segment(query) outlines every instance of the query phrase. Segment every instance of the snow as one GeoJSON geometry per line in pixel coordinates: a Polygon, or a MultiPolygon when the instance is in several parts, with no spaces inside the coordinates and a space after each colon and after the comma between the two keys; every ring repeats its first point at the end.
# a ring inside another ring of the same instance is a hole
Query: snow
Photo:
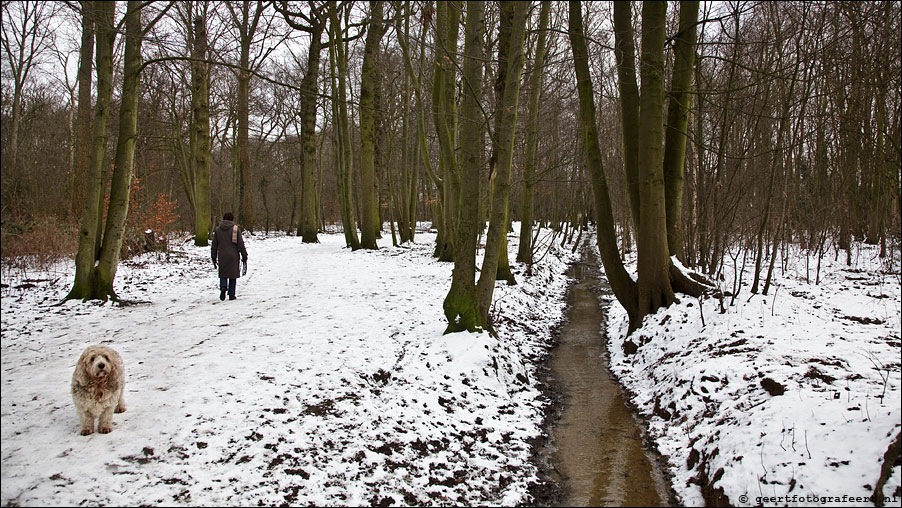
{"type": "MultiPolygon", "coordinates": [[[[121,263],[115,286],[122,297],[151,303],[124,307],[77,302],[58,305],[75,276],[72,260],[43,272],[4,269],[2,297],[2,505],[7,506],[114,505],[512,505],[532,502],[527,488],[539,480],[532,456],[547,401],[538,390],[537,366],[548,351],[553,328],[562,320],[568,283],[565,268],[577,256],[555,244],[527,278],[522,265],[513,265],[519,285],[497,284],[495,295],[498,334],[446,334],[441,304],[449,286],[452,265],[431,258],[434,234],[420,233],[415,243],[368,252],[346,250],[342,234],[322,234],[319,244],[302,244],[297,237],[247,235],[250,269],[238,282],[238,300],[219,302],[218,280],[207,249],[179,243],[169,258],[151,255],[121,263]],[[126,412],[113,416],[113,433],[82,436],[68,387],[77,357],[86,346],[97,342],[117,348],[126,363],[126,412]],[[16,288],[28,279],[36,287],[16,288]]],[[[718,299],[687,299],[646,319],[645,326],[628,339],[639,347],[633,355],[624,353],[625,313],[607,295],[610,370],[624,385],[666,463],[681,504],[703,505],[700,468],[732,505],[873,505],[868,500],[842,501],[842,496],[871,496],[885,451],[902,426],[900,363],[900,279],[898,250],[889,268],[867,247],[858,247],[852,266],[826,256],[816,285],[813,260],[808,283],[804,253],[792,250],[768,295],[750,295],[748,268],[735,304],[718,313],[718,299]],[[771,395],[760,382],[767,378],[786,388],[782,395],[771,395]]],[[[898,507],[902,468],[898,464],[882,492],[898,507]]],[[[720,288],[733,290],[732,267],[728,263],[720,288]]],[[[509,237],[512,260],[518,239],[509,237]]]]}
{"type": "MultiPolygon", "coordinates": [[[[632,401],[649,424],[649,433],[667,460],[676,493],[684,505],[704,505],[698,476],[701,469],[732,505],[801,506],[813,505],[870,506],[885,451],[902,427],[900,388],[900,311],[902,304],[898,251],[891,262],[879,260],[876,248],[859,246],[851,265],[846,265],[844,252],[838,261],[825,255],[819,284],[815,284],[816,258],[807,263],[804,252],[789,251],[786,269],[775,267],[775,284],[766,295],[749,293],[753,266],[747,266],[734,307],[726,295],[722,314],[718,298],[693,299],[681,294],[682,302],[646,318],[641,329],[628,339],[639,348],[633,355],[623,350],[627,319],[622,307],[611,305],[607,327],[612,371],[632,395],[632,401]],[[782,395],[771,395],[761,384],[767,378],[786,388],[782,395]]],[[[899,506],[902,467],[897,464],[883,490],[890,506],[899,506]]],[[[728,257],[721,288],[733,291],[733,270],[728,257]]]]}
{"type": "MultiPolygon", "coordinates": [[[[75,268],[71,260],[43,273],[4,270],[2,304],[2,505],[222,505],[517,504],[527,499],[527,486],[537,478],[530,443],[541,431],[544,400],[538,390],[535,367],[548,348],[551,330],[562,318],[568,281],[564,273],[574,254],[555,246],[527,279],[520,264],[514,267],[519,285],[498,284],[495,294],[498,335],[462,333],[446,335],[441,303],[449,287],[452,265],[431,258],[435,234],[420,233],[413,244],[370,252],[346,250],[342,234],[322,234],[319,244],[302,244],[298,237],[246,235],[250,269],[238,282],[237,300],[219,302],[218,279],[209,258],[209,249],[182,243],[168,259],[155,253],[121,263],[115,285],[121,298],[151,303],[124,307],[72,301],[56,306],[70,288],[75,268]],[[85,347],[96,342],[115,347],[126,363],[125,413],[113,415],[113,433],[82,436],[69,389],[76,359],[85,347]],[[24,280],[37,280],[36,287],[16,289],[24,280]]],[[[509,250],[516,253],[515,235],[509,250]]]]}

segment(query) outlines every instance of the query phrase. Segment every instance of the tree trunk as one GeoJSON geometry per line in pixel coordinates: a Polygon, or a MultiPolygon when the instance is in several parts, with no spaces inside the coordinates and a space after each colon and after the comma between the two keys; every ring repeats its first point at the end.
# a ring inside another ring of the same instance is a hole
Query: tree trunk
{"type": "MultiPolygon", "coordinates": [[[[495,280],[500,266],[501,251],[506,249],[508,218],[508,205],[514,138],[517,115],[520,84],[520,76],[523,65],[523,46],[526,18],[529,5],[527,2],[503,2],[502,7],[502,22],[509,27],[502,26],[499,37],[499,56],[504,52],[505,58],[499,58],[499,76],[504,76],[500,107],[496,109],[499,115],[495,133],[497,140],[497,160],[490,182],[492,208],[482,268],[477,286],[477,302],[481,324],[489,325],[489,311],[492,300],[495,280]],[[501,65],[506,67],[502,72],[501,65]]],[[[513,280],[511,273],[507,280],[513,280]]]]}
{"type": "MultiPolygon", "coordinates": [[[[426,147],[425,128],[425,108],[422,104],[422,90],[421,85],[426,66],[425,61],[426,44],[421,44],[420,48],[418,78],[413,82],[417,103],[416,111],[417,119],[417,137],[419,141],[414,147],[414,162],[419,155],[423,160],[427,175],[435,175],[432,168],[430,154],[426,147]]],[[[411,174],[408,190],[410,196],[408,201],[410,224],[410,240],[414,241],[416,232],[420,185],[419,181],[420,173],[414,164],[411,174]]],[[[425,40],[428,23],[422,23],[421,29],[420,40],[425,40]]],[[[408,68],[412,79],[413,78],[412,69],[408,68]]],[[[404,61],[409,63],[407,56],[404,61]]]]}
{"type": "Polygon", "coordinates": [[[253,229],[253,204],[251,182],[251,172],[249,154],[249,92],[250,74],[245,70],[249,62],[249,49],[242,48],[242,52],[238,82],[238,135],[237,139],[239,172],[239,208],[237,220],[241,222],[245,228],[253,229]]]}
{"type": "MultiPolygon", "coordinates": [[[[375,197],[374,201],[376,225],[376,240],[381,239],[384,222],[383,199],[387,191],[385,187],[385,175],[391,167],[395,136],[393,131],[391,138],[393,142],[389,143],[389,133],[386,127],[386,121],[388,117],[382,81],[384,80],[381,67],[384,63],[381,58],[381,50],[377,50],[376,66],[380,75],[379,83],[374,90],[374,132],[375,136],[374,143],[374,172],[376,176],[375,186],[375,197]]],[[[382,36],[387,30],[387,25],[382,25],[382,36]]],[[[386,205],[385,211],[389,210],[386,205]]]]}
{"type": "Polygon", "coordinates": [[[95,298],[95,265],[101,240],[99,224],[102,220],[101,207],[104,198],[103,173],[108,134],[107,126],[111,105],[113,71],[112,54],[116,32],[113,26],[115,10],[115,2],[91,2],[83,12],[83,16],[89,17],[94,21],[96,40],[97,99],[92,126],[90,157],[86,180],[81,227],[79,231],[79,245],[76,257],[76,271],[73,286],[65,299],[79,299],[86,300],[95,298]]]}
{"type": "Polygon", "coordinates": [[[569,36],[573,53],[579,99],[579,117],[582,128],[583,146],[586,151],[586,160],[592,184],[597,227],[597,242],[604,269],[618,302],[625,308],[629,316],[631,330],[637,328],[641,321],[639,313],[636,283],[625,269],[619,255],[613,217],[612,209],[604,172],[596,122],[596,115],[591,78],[588,63],[588,56],[583,29],[580,2],[575,0],[570,0],[569,5],[569,36]]]}
{"type": "Polygon", "coordinates": [[[691,86],[695,62],[696,30],[699,1],[681,1],[679,33],[674,46],[675,59],[668,102],[667,124],[663,167],[665,183],[666,221],[668,245],[670,254],[676,256],[683,264],[687,261],[683,244],[682,221],[683,190],[683,178],[686,155],[686,146],[689,112],[692,99],[691,86]]]}
{"type": "Polygon", "coordinates": [[[640,182],[640,217],[638,240],[638,295],[639,311],[641,315],[653,314],[659,307],[667,307],[676,300],[670,283],[669,268],[670,263],[667,240],[663,161],[664,50],[666,34],[666,2],[644,2],[642,9],[642,51],[640,106],[639,160],[640,182]]]}
{"type": "Polygon", "coordinates": [[[301,143],[303,155],[302,164],[302,181],[301,218],[300,231],[303,243],[318,243],[317,201],[316,194],[316,151],[315,138],[317,99],[317,80],[319,72],[322,44],[321,39],[324,28],[324,22],[318,18],[316,13],[311,13],[311,41],[308,48],[307,67],[301,85],[301,143]]]}
{"type": "Polygon", "coordinates": [[[544,73],[544,65],[550,9],[550,1],[543,0],[541,4],[538,39],[530,79],[530,93],[528,107],[527,135],[523,179],[524,183],[521,210],[520,242],[517,257],[517,261],[528,264],[532,264],[533,252],[531,236],[534,213],[534,197],[535,173],[537,160],[539,101],[542,89],[542,80],[544,73]]]}
{"type": "MultiPolygon", "coordinates": [[[[397,37],[402,50],[406,72],[405,78],[411,80],[416,103],[414,109],[416,116],[416,143],[414,149],[414,153],[421,157],[423,165],[430,180],[439,190],[439,201],[443,200],[440,189],[444,186],[440,178],[433,169],[427,145],[425,126],[425,107],[422,95],[422,77],[425,66],[425,44],[420,44],[419,67],[419,72],[415,74],[410,53],[409,40],[409,2],[406,2],[405,27],[402,31],[400,24],[400,19],[396,17],[396,32],[404,35],[397,37]]],[[[408,188],[409,196],[408,202],[410,222],[410,240],[414,239],[416,224],[416,213],[418,201],[418,171],[412,169],[408,188]]],[[[437,229],[436,250],[438,256],[439,246],[443,244],[443,216],[439,214],[433,214],[433,226],[437,229]]],[[[428,23],[422,23],[420,41],[425,40],[428,23]]],[[[418,159],[415,155],[413,160],[418,159]]]]}
{"type": "Polygon", "coordinates": [[[252,181],[252,171],[249,152],[249,100],[251,75],[250,62],[250,51],[260,18],[263,7],[262,1],[257,3],[256,13],[251,14],[250,0],[243,0],[238,8],[241,14],[240,18],[235,17],[235,21],[238,25],[240,51],[239,68],[237,76],[238,86],[237,94],[238,124],[237,142],[239,175],[238,184],[238,214],[235,222],[240,222],[247,230],[252,231],[255,227],[254,205],[252,181]]]}
{"type": "MultiPolygon", "coordinates": [[[[412,233],[409,200],[415,197],[408,192],[412,173],[416,173],[412,166],[410,147],[411,139],[410,130],[411,76],[405,67],[403,82],[402,128],[400,179],[397,192],[390,192],[392,207],[392,214],[397,213],[398,234],[400,239],[400,243],[412,242],[412,233]]],[[[404,39],[404,44],[409,44],[410,0],[404,1],[403,30],[400,29],[401,19],[396,22],[398,40],[404,39]]],[[[395,3],[398,18],[401,18],[400,2],[395,3]]],[[[386,171],[389,178],[389,185],[392,187],[391,168],[386,171]]]]}
{"type": "Polygon", "coordinates": [[[12,164],[14,171],[18,172],[18,139],[19,121],[21,105],[21,91],[20,86],[17,82],[13,92],[13,96],[11,116],[9,123],[9,135],[8,148],[9,152],[7,156],[12,164]]]}
{"type": "MultiPolygon", "coordinates": [[[[396,187],[403,187],[404,170],[401,176],[402,182],[398,184],[395,183],[395,178],[390,164],[380,164],[385,168],[384,179],[387,188],[388,210],[388,218],[392,240],[392,245],[396,247],[399,245],[399,236],[403,244],[405,240],[405,231],[408,231],[402,209],[406,209],[402,196],[406,194],[404,191],[398,192],[396,187]]],[[[401,143],[403,147],[407,137],[403,133],[401,143]]],[[[402,153],[401,160],[401,165],[404,166],[405,157],[402,153]]],[[[381,102],[381,97],[377,95],[377,102],[381,102]]],[[[378,133],[376,137],[381,137],[378,133]]],[[[388,159],[391,160],[390,153],[388,159]]]]}
{"type": "Polygon", "coordinates": [[[78,107],[76,116],[75,153],[71,208],[74,216],[83,210],[85,202],[85,196],[87,177],[90,164],[91,149],[91,127],[92,63],[94,48],[94,24],[92,2],[81,1],[83,13],[82,20],[82,33],[78,74],[78,107]]]}
{"type": "Polygon", "coordinates": [[[347,56],[345,44],[342,40],[342,31],[337,9],[333,3],[330,25],[332,44],[329,45],[332,90],[333,128],[335,138],[337,174],[342,222],[347,246],[354,250],[361,248],[357,233],[353,207],[351,173],[352,153],[347,104],[346,82],[347,70],[347,56]]]}
{"type": "MultiPolygon", "coordinates": [[[[491,273],[495,280],[507,280],[509,284],[517,284],[510,268],[507,249],[507,235],[509,211],[510,163],[505,167],[499,167],[501,152],[505,150],[509,152],[506,156],[512,161],[513,130],[516,124],[516,105],[505,110],[505,95],[508,83],[508,74],[514,70],[509,64],[519,65],[516,75],[516,88],[519,93],[521,71],[523,66],[523,34],[519,35],[519,43],[514,43],[516,48],[511,46],[512,34],[515,30],[525,32],[525,10],[523,14],[523,29],[518,27],[519,19],[513,19],[520,14],[519,7],[527,8],[529,4],[512,3],[504,1],[501,5],[501,15],[498,42],[498,69],[495,85],[496,106],[495,115],[496,124],[489,170],[490,184],[486,191],[491,194],[488,199],[491,217],[496,217],[494,205],[500,203],[504,206],[503,224],[499,225],[500,234],[497,261],[493,260],[494,255],[494,247],[489,248],[489,243],[495,242],[495,237],[487,238],[487,250],[488,260],[496,266],[491,273]],[[511,113],[514,118],[511,128],[510,149],[502,141],[500,132],[508,128],[504,123],[510,120],[511,113]],[[497,170],[501,171],[498,178],[494,178],[497,170]],[[496,201],[495,197],[503,197],[502,201],[496,201]],[[507,178],[502,177],[506,172],[507,178]],[[501,186],[496,188],[495,183],[501,186]]],[[[478,297],[491,299],[491,290],[486,288],[487,282],[482,282],[483,290],[477,289],[478,297]]],[[[480,227],[486,223],[480,214],[480,227]]],[[[518,101],[519,95],[513,99],[515,105],[518,101]]],[[[484,269],[479,280],[487,274],[484,269]]]]}
{"type": "Polygon", "coordinates": [[[110,192],[110,197],[100,257],[96,267],[95,284],[95,298],[106,300],[107,296],[118,300],[112,285],[117,271],[127,218],[137,132],[137,124],[140,78],[142,64],[141,49],[143,35],[141,27],[141,0],[129,0],[125,20],[126,29],[125,40],[123,80],[119,116],[119,129],[110,192]]]}
{"type": "MultiPolygon", "coordinates": [[[[458,206],[460,182],[455,152],[456,144],[456,111],[457,107],[455,99],[456,73],[456,58],[459,20],[463,5],[458,0],[449,2],[436,2],[436,48],[432,97],[432,106],[433,118],[440,149],[439,169],[441,176],[440,192],[442,205],[443,230],[442,243],[436,245],[436,253],[440,261],[453,261],[454,242],[457,237],[458,206]]],[[[472,198],[478,200],[478,194],[472,198]]]]}
{"type": "MultiPolygon", "coordinates": [[[[482,74],[485,26],[483,1],[467,1],[467,9],[463,71],[463,91],[461,127],[461,174],[453,175],[460,183],[460,192],[465,199],[461,200],[460,214],[454,246],[454,264],[451,287],[443,303],[444,314],[449,323],[445,333],[450,333],[467,330],[472,332],[478,330],[481,325],[477,309],[476,290],[474,283],[477,234],[478,198],[479,194],[480,154],[483,137],[483,120],[480,109],[479,100],[482,94],[482,74]]],[[[452,11],[459,6],[451,6],[452,11]]],[[[455,19],[454,32],[457,23],[455,19]]]]}
{"type": "Polygon", "coordinates": [[[192,57],[196,59],[192,63],[192,115],[193,141],[192,152],[195,177],[195,195],[193,200],[195,216],[195,246],[207,246],[212,225],[212,218],[210,198],[210,182],[211,178],[210,167],[211,151],[209,105],[209,69],[206,63],[207,47],[206,15],[198,15],[194,21],[192,57]]]}
{"type": "MultiPolygon", "coordinates": [[[[695,141],[693,145],[695,163],[694,168],[690,164],[688,179],[695,185],[690,185],[690,193],[688,200],[690,204],[687,215],[686,248],[685,247],[686,266],[693,267],[697,266],[699,257],[698,234],[702,217],[700,202],[702,195],[703,170],[706,150],[704,144],[704,113],[703,109],[704,103],[700,98],[696,106],[694,131],[695,141]]],[[[696,81],[696,87],[700,87],[700,74],[699,67],[697,64],[693,70],[696,81]]]]}
{"type": "Polygon", "coordinates": [[[844,88],[848,87],[849,91],[840,94],[845,100],[845,110],[840,112],[839,128],[841,140],[838,149],[840,156],[839,200],[840,226],[838,242],[838,248],[847,252],[847,263],[851,261],[852,199],[854,183],[858,175],[859,153],[859,125],[855,124],[858,117],[859,87],[850,83],[857,83],[859,77],[856,71],[861,58],[860,51],[860,35],[854,20],[858,17],[850,13],[849,18],[853,20],[852,27],[853,36],[851,57],[848,65],[852,68],[846,71],[849,75],[849,82],[840,84],[844,88]]]}
{"type": "Polygon", "coordinates": [[[617,63],[620,96],[624,167],[634,228],[638,231],[640,222],[639,173],[639,148],[638,143],[640,118],[639,91],[636,79],[636,65],[631,3],[627,1],[613,2],[613,17],[615,32],[615,55],[617,63]]]}
{"type": "Polygon", "coordinates": [[[878,86],[876,114],[877,126],[875,149],[874,183],[871,198],[868,233],[869,243],[876,244],[885,238],[885,232],[884,221],[889,212],[887,205],[887,198],[889,194],[887,190],[888,176],[885,152],[886,110],[886,87],[882,84],[878,86]]]}
{"type": "Polygon", "coordinates": [[[380,73],[376,60],[382,34],[382,24],[383,2],[378,0],[370,3],[370,21],[365,43],[360,90],[360,175],[361,217],[361,248],[374,250],[378,248],[376,241],[380,228],[378,191],[375,174],[376,124],[375,96],[377,87],[381,86],[380,73]]]}

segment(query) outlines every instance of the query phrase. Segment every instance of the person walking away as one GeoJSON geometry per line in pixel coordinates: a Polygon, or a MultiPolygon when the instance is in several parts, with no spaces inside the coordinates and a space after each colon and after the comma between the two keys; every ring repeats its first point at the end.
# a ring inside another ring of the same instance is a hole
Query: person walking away
{"type": "Polygon", "coordinates": [[[231,301],[236,299],[236,292],[237,278],[246,273],[248,256],[240,229],[234,222],[234,215],[230,212],[226,212],[221,222],[214,232],[211,248],[211,255],[214,267],[218,267],[218,272],[220,280],[220,300],[224,300],[227,292],[231,301]],[[240,267],[243,262],[243,271],[240,267]]]}

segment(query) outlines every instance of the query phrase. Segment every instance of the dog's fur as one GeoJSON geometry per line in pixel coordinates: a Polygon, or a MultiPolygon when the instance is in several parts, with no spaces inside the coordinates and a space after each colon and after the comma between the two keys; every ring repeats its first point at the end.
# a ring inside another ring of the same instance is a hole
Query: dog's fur
{"type": "Polygon", "coordinates": [[[124,368],[120,355],[114,350],[105,346],[93,345],[86,348],[79,358],[73,375],[71,388],[73,398],[81,424],[81,435],[88,435],[94,433],[94,420],[98,419],[97,432],[102,433],[112,432],[112,412],[120,413],[126,411],[123,395],[125,381],[124,368]]]}

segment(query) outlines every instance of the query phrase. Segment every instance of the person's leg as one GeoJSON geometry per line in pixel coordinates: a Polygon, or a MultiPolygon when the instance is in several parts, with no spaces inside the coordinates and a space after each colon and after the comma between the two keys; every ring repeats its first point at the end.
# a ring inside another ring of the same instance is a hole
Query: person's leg
{"type": "Polygon", "coordinates": [[[237,279],[235,278],[229,278],[228,281],[228,292],[230,300],[232,300],[236,298],[235,291],[236,293],[236,289],[237,279]]]}
{"type": "Polygon", "coordinates": [[[225,296],[228,286],[228,279],[224,277],[220,277],[220,300],[225,300],[225,296]]]}

